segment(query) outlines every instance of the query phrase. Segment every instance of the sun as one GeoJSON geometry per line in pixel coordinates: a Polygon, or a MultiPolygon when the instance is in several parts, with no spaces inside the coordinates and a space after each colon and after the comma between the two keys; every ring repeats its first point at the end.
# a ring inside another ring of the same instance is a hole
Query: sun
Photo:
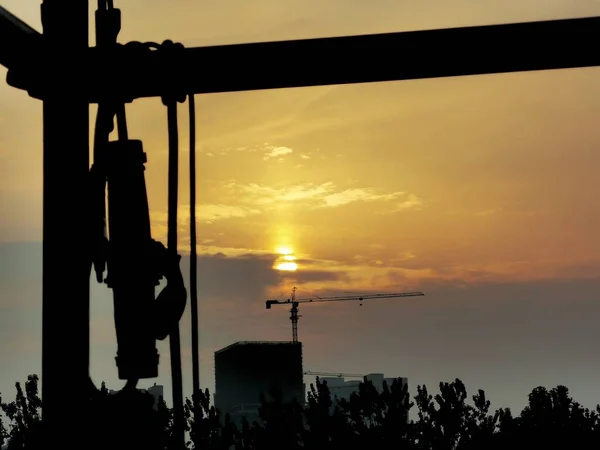
{"type": "Polygon", "coordinates": [[[276,251],[279,255],[274,266],[275,269],[281,271],[296,271],[298,268],[298,264],[295,262],[296,258],[293,254],[294,253],[292,248],[288,246],[279,246],[276,251]]]}
{"type": "Polygon", "coordinates": [[[298,269],[298,265],[294,262],[281,262],[283,263],[279,263],[274,267],[278,270],[283,271],[295,271],[298,269]]]}

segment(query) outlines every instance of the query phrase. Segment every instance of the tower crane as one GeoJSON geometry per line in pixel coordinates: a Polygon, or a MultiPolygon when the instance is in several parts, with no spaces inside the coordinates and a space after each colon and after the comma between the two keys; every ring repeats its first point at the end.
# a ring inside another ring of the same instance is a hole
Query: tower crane
{"type": "Polygon", "coordinates": [[[292,323],[292,342],[298,342],[298,319],[302,316],[298,315],[300,302],[301,303],[334,302],[339,301],[360,301],[361,307],[364,300],[407,297],[424,296],[424,293],[420,292],[389,293],[373,294],[369,294],[357,296],[342,296],[320,297],[297,299],[296,296],[296,287],[292,288],[291,298],[284,300],[266,300],[266,309],[270,309],[274,305],[291,304],[290,315],[290,319],[292,323]]]}
{"type": "Polygon", "coordinates": [[[303,373],[304,375],[324,377],[350,378],[364,378],[364,375],[360,374],[354,374],[334,372],[330,373],[331,372],[322,372],[308,371],[304,371],[303,373]]]}

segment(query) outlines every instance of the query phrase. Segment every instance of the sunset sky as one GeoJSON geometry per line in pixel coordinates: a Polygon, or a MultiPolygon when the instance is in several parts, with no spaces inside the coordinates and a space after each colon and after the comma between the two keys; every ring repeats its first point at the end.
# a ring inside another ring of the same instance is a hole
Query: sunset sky
{"type": "MultiPolygon", "coordinates": [[[[470,390],[485,389],[494,406],[524,407],[527,395],[535,386],[566,384],[577,399],[590,408],[600,402],[600,203],[596,198],[600,188],[600,69],[588,69],[197,96],[197,196],[202,387],[214,388],[213,352],[238,340],[288,340],[292,337],[287,306],[266,311],[264,301],[298,288],[298,296],[422,290],[425,298],[380,300],[360,306],[354,302],[301,306],[300,332],[306,370],[358,373],[382,372],[389,376],[408,376],[410,388],[461,378],[470,390]],[[297,271],[275,270],[284,247],[296,258],[297,271]]],[[[210,2],[203,0],[117,0],[124,17],[120,41],[161,41],[168,38],[191,46],[371,33],[600,15],[600,0],[433,0],[429,1],[281,0],[210,2]]],[[[6,399],[14,397],[13,383],[41,370],[41,266],[42,138],[41,103],[6,85],[4,69],[0,69],[0,356],[0,391],[6,399]]],[[[159,99],[147,99],[128,106],[131,138],[143,139],[148,156],[147,177],[154,237],[166,243],[167,183],[167,145],[166,112],[159,99]]],[[[114,358],[116,350],[110,291],[92,281],[92,377],[119,389],[114,358]]],[[[189,271],[189,221],[187,104],[181,107],[180,241],[183,270],[189,271]]],[[[2,5],[41,31],[38,0],[3,0],[2,5]]],[[[182,321],[185,393],[191,389],[189,310],[182,321]]],[[[170,400],[168,342],[158,344],[161,357],[160,379],[170,400]]],[[[253,70],[251,61],[240,61],[238,77],[253,70]]],[[[272,61],[273,71],[289,70],[272,61]]],[[[320,70],[318,61],[306,71],[320,70]]]]}

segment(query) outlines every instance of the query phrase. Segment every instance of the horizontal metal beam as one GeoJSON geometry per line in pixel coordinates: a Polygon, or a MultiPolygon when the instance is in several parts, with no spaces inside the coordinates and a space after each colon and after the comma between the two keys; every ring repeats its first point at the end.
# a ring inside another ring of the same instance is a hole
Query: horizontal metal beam
{"type": "MultiPolygon", "coordinates": [[[[94,103],[107,94],[119,91],[132,99],[159,96],[176,86],[189,93],[199,94],[326,85],[376,82],[588,67],[600,65],[600,54],[594,44],[600,41],[600,17],[587,18],[367,35],[204,47],[185,49],[177,59],[167,61],[159,51],[140,51],[139,46],[124,45],[107,52],[92,48],[86,61],[88,75],[81,85],[87,84],[89,101],[94,103]]],[[[43,73],[42,67],[7,78],[12,86],[28,90],[32,96],[42,97],[40,82],[24,78],[22,74],[43,73]]]]}
{"type": "MultiPolygon", "coordinates": [[[[600,53],[595,47],[595,43],[600,41],[600,17],[590,18],[396,33],[210,47],[188,49],[185,63],[191,89],[196,93],[210,93],[390,81],[585,67],[600,65],[600,53]]],[[[139,96],[157,96],[156,83],[149,79],[147,84],[140,86],[139,96]]]]}
{"type": "Polygon", "coordinates": [[[39,43],[41,36],[39,32],[31,27],[4,8],[0,5],[0,65],[9,69],[18,64],[25,58],[30,57],[30,51],[32,46],[39,43]]]}

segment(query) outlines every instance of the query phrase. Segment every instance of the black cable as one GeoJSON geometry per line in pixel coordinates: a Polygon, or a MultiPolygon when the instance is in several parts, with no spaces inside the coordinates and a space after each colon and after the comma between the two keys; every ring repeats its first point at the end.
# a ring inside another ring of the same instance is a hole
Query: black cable
{"type": "Polygon", "coordinates": [[[116,109],[116,113],[118,136],[119,141],[128,141],[128,132],[126,116],[125,104],[120,102],[116,109]]]}
{"type": "MultiPolygon", "coordinates": [[[[89,175],[89,192],[90,204],[89,217],[90,221],[89,226],[94,228],[94,221],[96,212],[95,207],[105,208],[104,202],[96,204],[96,195],[99,183],[102,176],[101,159],[102,152],[101,149],[109,139],[111,130],[110,123],[110,113],[105,106],[99,104],[94,127],[93,142],[93,157],[92,164],[89,175]]],[[[92,233],[91,252],[88,264],[88,278],[94,267],[95,254],[94,253],[97,249],[94,248],[93,240],[95,237],[92,233]]],[[[88,371],[88,383],[90,398],[97,396],[99,392],[88,371]]],[[[97,274],[97,281],[101,282],[102,274],[97,274]]],[[[101,0],[99,0],[98,4],[100,9],[101,0]]]]}
{"type": "Polygon", "coordinates": [[[197,396],[200,390],[199,361],[199,325],[197,289],[197,281],[196,216],[196,152],[195,99],[193,94],[188,95],[189,115],[189,138],[190,142],[189,167],[190,203],[190,291],[191,313],[192,355],[193,387],[193,398],[198,401],[197,396]]]}
{"type": "MultiPolygon", "coordinates": [[[[168,248],[173,257],[177,257],[177,216],[178,194],[178,138],[177,105],[176,101],[167,101],[168,139],[169,154],[168,165],[168,248]]],[[[174,430],[175,448],[181,450],[185,449],[185,430],[183,404],[183,395],[179,324],[176,324],[169,336],[174,417],[174,430]]]]}
{"type": "Polygon", "coordinates": [[[112,120],[113,120],[114,112],[112,112],[107,108],[105,104],[99,104],[96,116],[94,131],[93,158],[93,163],[96,164],[100,162],[102,152],[102,148],[109,140],[109,136],[113,129],[112,120]]]}

